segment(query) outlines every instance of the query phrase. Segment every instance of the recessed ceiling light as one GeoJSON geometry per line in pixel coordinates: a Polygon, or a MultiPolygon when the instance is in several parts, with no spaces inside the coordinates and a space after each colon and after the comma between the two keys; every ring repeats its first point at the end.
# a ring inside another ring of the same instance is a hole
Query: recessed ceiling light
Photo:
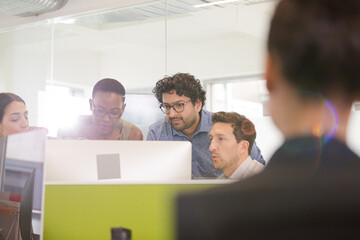
{"type": "Polygon", "coordinates": [[[275,1],[273,0],[222,0],[220,1],[210,2],[208,3],[193,5],[193,7],[197,8],[213,6],[214,5],[220,5],[230,3],[237,3],[241,4],[248,5],[259,3],[270,1],[275,1]]]}

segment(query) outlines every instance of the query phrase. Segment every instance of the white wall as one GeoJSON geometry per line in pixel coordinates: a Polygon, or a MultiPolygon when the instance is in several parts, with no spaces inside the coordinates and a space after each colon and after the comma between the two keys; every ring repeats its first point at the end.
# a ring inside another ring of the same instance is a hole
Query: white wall
{"type": "Polygon", "coordinates": [[[53,79],[54,81],[65,82],[73,85],[92,86],[99,80],[100,75],[100,55],[97,51],[93,51],[84,49],[75,49],[77,50],[64,51],[56,52],[54,56],[54,74],[53,79]]]}
{"type": "Polygon", "coordinates": [[[51,63],[50,58],[50,46],[51,32],[47,26],[40,25],[42,26],[35,26],[30,29],[27,28],[9,32],[1,36],[1,40],[4,44],[1,53],[1,76],[1,85],[2,91],[13,92],[22,97],[25,101],[30,114],[30,125],[36,125],[38,113],[38,92],[44,90],[45,82],[50,76],[50,67],[51,63]],[[32,43],[30,48],[28,42],[32,43]]]}
{"type": "Polygon", "coordinates": [[[266,162],[268,162],[271,157],[276,150],[281,146],[284,140],[284,138],[282,134],[278,128],[277,128],[273,122],[271,117],[267,116],[269,117],[255,118],[251,118],[250,120],[254,123],[257,135],[256,138],[256,142],[258,147],[259,147],[266,162]]]}
{"type": "Polygon", "coordinates": [[[8,47],[12,45],[12,33],[8,33],[6,34],[2,34],[2,36],[0,39],[0,53],[1,51],[0,58],[0,91],[3,92],[9,91],[8,88],[8,83],[11,78],[13,66],[13,55],[10,47],[8,47]]]}
{"type": "Polygon", "coordinates": [[[109,50],[102,53],[100,66],[101,68],[100,75],[103,77],[112,77],[118,79],[123,84],[127,91],[131,91],[133,89],[154,88],[155,82],[164,76],[164,50],[160,48],[143,46],[128,44],[124,44],[115,50],[109,50]]]}
{"type": "Polygon", "coordinates": [[[229,39],[217,39],[179,45],[172,47],[170,42],[168,57],[168,73],[188,72],[193,74],[202,80],[211,78],[238,75],[250,72],[258,72],[263,70],[263,61],[264,55],[262,49],[263,41],[256,38],[248,37],[237,37],[229,39]]]}

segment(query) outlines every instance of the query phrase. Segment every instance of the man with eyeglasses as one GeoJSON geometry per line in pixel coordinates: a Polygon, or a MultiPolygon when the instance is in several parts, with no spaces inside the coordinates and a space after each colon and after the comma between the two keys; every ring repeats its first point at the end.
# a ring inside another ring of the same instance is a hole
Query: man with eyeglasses
{"type": "MultiPolygon", "coordinates": [[[[200,81],[190,74],[184,73],[177,73],[171,77],[167,76],[157,82],[153,92],[160,104],[160,108],[166,115],[166,117],[151,125],[148,132],[147,140],[166,141],[190,141],[192,144],[192,178],[217,178],[224,172],[214,168],[213,163],[209,149],[210,143],[209,133],[213,124],[211,118],[212,113],[203,109],[206,99],[205,92],[202,88],[200,81]]],[[[254,143],[251,154],[252,159],[256,160],[265,165],[260,149],[254,143]]]]}
{"type": "Polygon", "coordinates": [[[76,126],[72,129],[60,130],[58,133],[58,137],[65,138],[77,138],[97,140],[142,140],[143,136],[141,130],[134,125],[122,119],[121,118],[126,106],[125,101],[125,90],[122,84],[114,79],[106,78],[97,82],[93,88],[92,97],[89,101],[92,114],[93,115],[79,116],[76,126]]]}

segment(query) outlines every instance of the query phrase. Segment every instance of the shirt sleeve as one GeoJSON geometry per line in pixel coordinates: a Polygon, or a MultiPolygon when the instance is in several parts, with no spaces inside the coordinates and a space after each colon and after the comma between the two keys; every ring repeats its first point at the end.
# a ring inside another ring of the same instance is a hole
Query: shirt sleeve
{"type": "Polygon", "coordinates": [[[250,155],[252,159],[257,161],[264,165],[266,165],[266,163],[261,153],[261,151],[256,144],[256,141],[255,141],[252,147],[251,155],[250,155]]]}
{"type": "Polygon", "coordinates": [[[150,126],[149,129],[147,137],[147,141],[155,141],[159,139],[156,139],[156,137],[154,129],[150,126]]]}

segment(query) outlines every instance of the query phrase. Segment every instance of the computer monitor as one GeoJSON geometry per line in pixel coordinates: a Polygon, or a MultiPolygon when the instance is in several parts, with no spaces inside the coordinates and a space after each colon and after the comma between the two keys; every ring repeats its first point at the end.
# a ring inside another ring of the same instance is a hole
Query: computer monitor
{"type": "Polygon", "coordinates": [[[32,202],[34,233],[40,233],[40,226],[42,197],[43,179],[43,165],[45,150],[45,141],[47,133],[47,129],[38,129],[23,133],[15,134],[5,137],[0,138],[0,185],[1,191],[6,192],[21,194],[28,179],[31,177],[33,170],[35,170],[34,175],[34,192],[32,202]]]}
{"type": "Polygon", "coordinates": [[[23,188],[21,196],[20,209],[19,218],[19,222],[21,237],[22,240],[31,240],[33,239],[32,234],[32,210],[33,200],[34,188],[35,170],[33,170],[30,175],[25,184],[23,188]]]}
{"type": "Polygon", "coordinates": [[[22,194],[21,193],[27,180],[30,176],[34,168],[35,169],[34,184],[34,197],[33,201],[35,210],[40,211],[41,209],[41,204],[43,179],[43,166],[45,150],[45,141],[47,133],[46,129],[39,129],[37,130],[11,135],[6,138],[6,151],[4,164],[3,181],[1,185],[2,191],[22,194]]]}
{"type": "Polygon", "coordinates": [[[6,192],[7,193],[2,193],[2,197],[6,197],[1,201],[2,208],[0,212],[1,217],[0,226],[0,239],[10,239],[33,240],[40,235],[34,235],[32,229],[32,207],[34,187],[34,182],[35,170],[33,170],[22,189],[21,196],[21,200],[14,194],[6,192]]]}
{"type": "Polygon", "coordinates": [[[6,149],[7,138],[5,137],[0,137],[0,190],[2,190],[4,174],[4,167],[5,163],[6,149]]]}
{"type": "Polygon", "coordinates": [[[111,179],[130,181],[143,181],[147,182],[156,181],[191,180],[191,143],[187,141],[132,141],[70,140],[48,139],[46,144],[45,177],[45,183],[54,182],[77,183],[92,182],[96,182],[100,180],[111,179]]]}

